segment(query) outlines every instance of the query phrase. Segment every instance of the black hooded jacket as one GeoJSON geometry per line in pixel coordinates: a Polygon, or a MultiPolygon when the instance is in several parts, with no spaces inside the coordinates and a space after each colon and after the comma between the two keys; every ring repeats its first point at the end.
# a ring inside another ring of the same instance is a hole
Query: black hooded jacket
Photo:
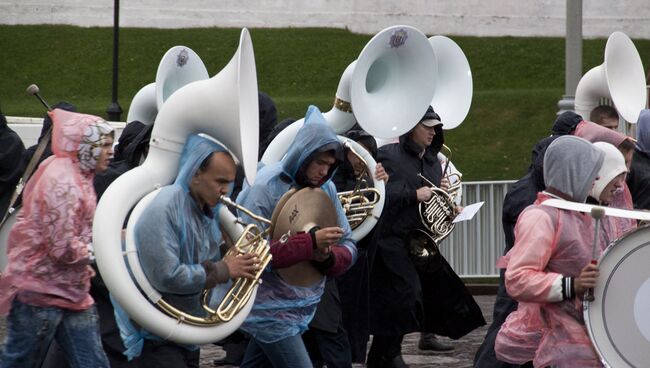
{"type": "Polygon", "coordinates": [[[4,215],[9,205],[16,186],[25,169],[26,163],[24,159],[25,153],[25,148],[19,135],[8,127],[4,116],[0,112],[0,207],[0,220],[4,215]]]}
{"type": "Polygon", "coordinates": [[[390,176],[386,189],[386,203],[373,237],[373,250],[369,251],[371,268],[370,287],[370,333],[375,335],[398,336],[417,331],[432,332],[453,338],[459,338],[485,323],[480,309],[458,276],[442,256],[440,267],[430,273],[417,270],[406,247],[406,238],[411,230],[425,228],[420,220],[416,190],[421,187],[429,185],[417,175],[422,175],[436,185],[440,185],[442,168],[436,156],[443,143],[442,127],[437,125],[434,140],[421,157],[422,152],[407,134],[400,137],[400,142],[379,148],[378,159],[390,176]]]}

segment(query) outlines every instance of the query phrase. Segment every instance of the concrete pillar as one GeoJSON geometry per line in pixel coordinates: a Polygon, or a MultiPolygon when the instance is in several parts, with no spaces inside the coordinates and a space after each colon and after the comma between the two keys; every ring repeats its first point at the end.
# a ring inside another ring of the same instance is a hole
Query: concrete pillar
{"type": "Polygon", "coordinates": [[[574,111],[574,99],[577,86],[582,76],[582,0],[566,0],[566,24],[565,47],[565,93],[562,98],[558,103],[559,110],[558,115],[565,111],[574,111]]]}

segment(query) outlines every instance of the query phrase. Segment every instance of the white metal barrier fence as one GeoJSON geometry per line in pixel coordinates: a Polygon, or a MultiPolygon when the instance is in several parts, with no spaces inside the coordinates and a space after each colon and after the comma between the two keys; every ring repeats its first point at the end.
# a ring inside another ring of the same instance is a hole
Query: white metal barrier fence
{"type": "Polygon", "coordinates": [[[506,181],[490,181],[462,182],[463,205],[484,201],[484,205],[472,220],[459,222],[450,236],[442,242],[440,248],[442,253],[459,276],[466,277],[498,277],[499,273],[495,265],[497,258],[501,256],[505,247],[505,239],[502,224],[502,212],[503,200],[509,188],[515,181],[510,180],[506,181]]]}

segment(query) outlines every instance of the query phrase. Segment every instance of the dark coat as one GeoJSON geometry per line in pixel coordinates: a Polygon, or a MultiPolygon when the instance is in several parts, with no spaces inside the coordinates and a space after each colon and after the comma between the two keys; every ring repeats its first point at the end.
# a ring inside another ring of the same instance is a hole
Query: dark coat
{"type": "MultiPolygon", "coordinates": [[[[544,154],[549,144],[559,136],[550,136],[539,141],[535,146],[532,153],[532,158],[528,173],[514,184],[508,191],[503,203],[502,222],[506,243],[504,255],[514,246],[514,230],[519,214],[537,198],[537,193],[545,189],[543,174],[543,162],[544,154]]],[[[489,327],[484,341],[477,351],[474,361],[474,368],[515,368],[520,366],[503,362],[497,360],[494,349],[495,341],[498,332],[508,315],[517,309],[518,303],[507,295],[504,280],[505,268],[500,273],[500,280],[493,311],[493,322],[489,327]]]]}
{"type": "Polygon", "coordinates": [[[424,273],[417,270],[409,256],[404,241],[412,229],[423,229],[419,214],[416,190],[426,184],[417,174],[421,174],[436,185],[440,185],[442,169],[436,155],[443,142],[442,129],[437,125],[435,140],[420,159],[418,147],[411,141],[408,134],[401,137],[399,143],[384,146],[379,149],[378,158],[390,176],[386,188],[387,200],[373,238],[370,262],[371,267],[370,288],[370,332],[375,335],[396,336],[416,331],[432,332],[453,338],[459,338],[485,323],[480,309],[460,279],[444,259],[440,268],[431,273],[424,273]]]}
{"type": "Polygon", "coordinates": [[[8,127],[3,117],[0,117],[0,145],[0,221],[8,208],[10,200],[15,190],[16,185],[23,174],[26,165],[24,160],[25,152],[25,148],[19,135],[8,127]]]}
{"type": "Polygon", "coordinates": [[[632,164],[627,179],[627,183],[631,192],[634,206],[635,209],[643,209],[650,210],[650,155],[635,148],[632,164]]]}

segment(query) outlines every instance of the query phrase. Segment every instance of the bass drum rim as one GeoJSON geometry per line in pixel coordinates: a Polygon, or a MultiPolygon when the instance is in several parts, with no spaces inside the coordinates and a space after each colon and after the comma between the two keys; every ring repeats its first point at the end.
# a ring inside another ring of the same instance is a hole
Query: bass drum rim
{"type": "Polygon", "coordinates": [[[594,289],[594,302],[584,301],[584,317],[586,328],[594,348],[603,364],[608,367],[641,367],[650,360],[650,350],[648,346],[650,339],[650,318],[642,317],[643,331],[639,327],[639,300],[650,300],[650,268],[638,266],[650,258],[650,226],[644,226],[623,236],[609,245],[599,259],[600,276],[594,289]],[[643,293],[639,292],[643,286],[643,293]]]}

